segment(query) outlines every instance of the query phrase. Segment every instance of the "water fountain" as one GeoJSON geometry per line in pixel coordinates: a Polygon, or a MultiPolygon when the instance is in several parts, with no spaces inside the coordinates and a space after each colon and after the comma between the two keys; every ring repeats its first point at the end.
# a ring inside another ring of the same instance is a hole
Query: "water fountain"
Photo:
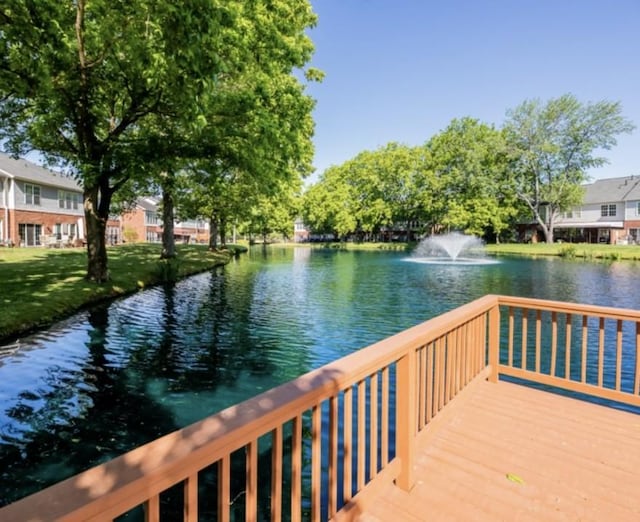
{"type": "Polygon", "coordinates": [[[422,240],[412,255],[407,260],[420,263],[443,264],[490,264],[497,263],[497,261],[486,257],[482,240],[476,236],[454,232],[441,235],[433,235],[422,240]]]}

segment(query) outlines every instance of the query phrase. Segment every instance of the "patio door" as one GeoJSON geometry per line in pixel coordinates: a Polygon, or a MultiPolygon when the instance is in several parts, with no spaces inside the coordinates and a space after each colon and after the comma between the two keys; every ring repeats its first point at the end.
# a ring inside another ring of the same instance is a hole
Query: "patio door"
{"type": "Polygon", "coordinates": [[[37,224],[19,224],[19,230],[20,242],[22,246],[36,246],[40,245],[41,225],[37,224]]]}

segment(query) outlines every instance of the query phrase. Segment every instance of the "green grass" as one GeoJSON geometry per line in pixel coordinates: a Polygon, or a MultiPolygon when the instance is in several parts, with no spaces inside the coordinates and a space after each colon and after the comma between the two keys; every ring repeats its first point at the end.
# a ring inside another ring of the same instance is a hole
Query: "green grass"
{"type": "Polygon", "coordinates": [[[593,260],[640,260],[640,246],[636,245],[616,245],[579,243],[575,244],[563,243],[545,244],[547,243],[539,243],[535,244],[493,244],[485,246],[487,251],[492,254],[515,255],[538,256],[559,256],[567,258],[573,258],[593,260]]]}
{"type": "Polygon", "coordinates": [[[286,243],[278,244],[278,246],[306,247],[313,248],[325,248],[341,250],[381,250],[404,251],[416,246],[416,243],[409,244],[405,242],[350,242],[328,242],[306,243],[286,243]]]}
{"type": "Polygon", "coordinates": [[[181,245],[177,247],[178,257],[171,261],[159,261],[161,246],[156,244],[133,244],[108,248],[108,255],[111,280],[107,283],[99,285],[85,280],[87,257],[85,249],[6,248],[0,248],[0,339],[16,336],[27,331],[48,325],[92,303],[134,292],[145,287],[203,271],[228,262],[235,251],[232,247],[228,252],[209,252],[206,245],[181,245]]]}
{"type": "MultiPolygon", "coordinates": [[[[557,243],[552,244],[540,243],[533,244],[515,243],[507,243],[505,244],[486,244],[486,250],[489,254],[502,255],[547,256],[556,256],[568,259],[609,260],[640,260],[640,245],[625,245],[557,243]]],[[[336,242],[332,243],[286,243],[281,246],[307,246],[311,248],[325,248],[351,250],[385,250],[408,251],[416,247],[417,243],[395,242],[391,243],[345,242],[336,242]]]]}

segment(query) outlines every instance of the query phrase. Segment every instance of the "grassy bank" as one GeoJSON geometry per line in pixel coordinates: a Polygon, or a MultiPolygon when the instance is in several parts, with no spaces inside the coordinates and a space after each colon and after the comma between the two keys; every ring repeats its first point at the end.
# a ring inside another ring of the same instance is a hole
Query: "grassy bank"
{"type": "MultiPolygon", "coordinates": [[[[578,258],[590,260],[640,260],[640,245],[624,245],[590,244],[583,243],[579,244],[559,243],[550,244],[542,243],[532,244],[516,243],[510,244],[486,244],[486,251],[493,255],[519,255],[536,257],[541,256],[557,256],[565,258],[578,258]]],[[[417,247],[416,243],[404,243],[400,242],[388,243],[380,243],[337,242],[333,243],[289,243],[283,245],[292,246],[306,246],[312,248],[325,248],[351,250],[383,250],[410,251],[417,247]]]]}
{"type": "Polygon", "coordinates": [[[415,243],[408,244],[405,242],[323,242],[319,242],[315,243],[277,243],[278,246],[306,247],[313,248],[323,248],[349,250],[370,250],[368,251],[379,250],[404,251],[416,247],[415,243]]]}
{"type": "Polygon", "coordinates": [[[161,246],[156,244],[134,244],[108,248],[111,282],[99,285],[85,281],[87,258],[85,249],[1,248],[0,255],[0,339],[12,337],[33,329],[45,326],[90,304],[134,292],[144,287],[203,271],[228,262],[235,251],[213,253],[208,251],[206,245],[181,245],[177,247],[178,259],[168,262],[159,260],[161,246]]]}
{"type": "MultiPolygon", "coordinates": [[[[578,243],[580,244],[560,243],[549,244],[543,243],[531,244],[517,243],[509,244],[489,244],[485,246],[487,253],[494,255],[519,255],[535,257],[540,256],[556,256],[566,258],[578,258],[590,260],[640,260],[640,245],[615,245],[578,243]]],[[[353,250],[385,250],[410,251],[416,248],[417,243],[404,243],[400,242],[390,243],[369,243],[344,242],[340,243],[315,243],[306,245],[317,248],[327,248],[353,250]]],[[[301,244],[293,244],[297,247],[301,244]]]]}
{"type": "Polygon", "coordinates": [[[575,244],[565,243],[556,243],[552,244],[540,243],[535,244],[497,244],[486,245],[487,253],[499,255],[554,256],[558,256],[569,259],[576,258],[590,260],[640,260],[640,246],[636,245],[616,245],[579,243],[575,244]]]}

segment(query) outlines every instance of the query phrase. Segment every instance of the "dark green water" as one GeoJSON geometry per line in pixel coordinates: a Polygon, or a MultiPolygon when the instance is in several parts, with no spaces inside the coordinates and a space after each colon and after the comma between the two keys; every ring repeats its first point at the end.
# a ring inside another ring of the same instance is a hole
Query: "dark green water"
{"type": "Polygon", "coordinates": [[[3,505],[270,388],[378,340],[488,293],[498,293],[640,309],[640,294],[636,286],[640,265],[629,263],[587,263],[549,259],[503,258],[498,265],[437,265],[408,262],[404,253],[352,252],[270,248],[266,253],[257,248],[225,268],[190,278],[171,287],[150,289],[129,298],[76,315],[48,330],[20,340],[18,345],[0,347],[0,505],[3,505]]]}

